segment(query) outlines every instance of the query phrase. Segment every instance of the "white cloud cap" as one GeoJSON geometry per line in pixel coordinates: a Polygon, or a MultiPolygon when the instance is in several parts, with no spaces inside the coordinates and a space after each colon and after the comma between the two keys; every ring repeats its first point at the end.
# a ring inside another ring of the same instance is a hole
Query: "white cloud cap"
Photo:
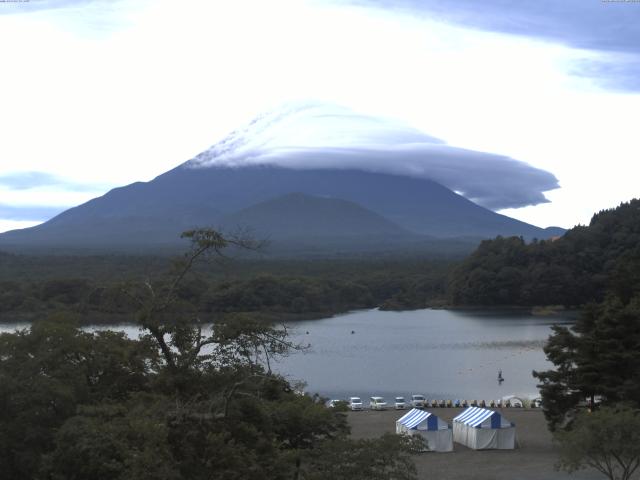
{"type": "Polygon", "coordinates": [[[455,147],[395,120],[360,114],[346,108],[321,102],[288,103],[288,104],[261,115],[244,127],[233,132],[221,141],[189,162],[190,167],[205,167],[215,165],[237,166],[267,164],[291,168],[333,168],[354,169],[428,178],[464,195],[475,202],[492,209],[515,208],[548,202],[543,192],[560,187],[553,174],[505,156],[455,147]]]}

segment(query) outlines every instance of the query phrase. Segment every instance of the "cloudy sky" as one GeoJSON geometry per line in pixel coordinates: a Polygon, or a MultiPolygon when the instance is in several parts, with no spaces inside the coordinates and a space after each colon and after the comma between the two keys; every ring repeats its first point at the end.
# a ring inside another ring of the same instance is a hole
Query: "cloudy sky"
{"type": "Polygon", "coordinates": [[[61,211],[127,183],[148,180],[199,154],[191,164],[200,167],[213,163],[271,162],[296,167],[346,166],[433,178],[483,205],[539,226],[568,226],[588,222],[592,213],[640,195],[637,185],[640,155],[640,1],[574,0],[449,0],[259,1],[33,0],[25,2],[0,2],[0,36],[3,71],[0,92],[0,231],[37,224],[61,211]]]}

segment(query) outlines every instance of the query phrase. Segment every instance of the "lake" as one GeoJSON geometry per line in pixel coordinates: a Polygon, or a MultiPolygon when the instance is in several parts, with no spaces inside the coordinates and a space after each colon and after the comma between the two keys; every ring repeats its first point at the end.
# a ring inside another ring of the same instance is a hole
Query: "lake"
{"type": "MultiPolygon", "coordinates": [[[[393,312],[370,310],[353,312],[324,319],[288,323],[293,340],[311,346],[305,352],[293,354],[275,364],[274,368],[291,380],[307,381],[306,391],[333,398],[384,396],[389,400],[396,395],[423,394],[429,398],[458,399],[498,399],[507,395],[536,395],[536,381],[531,374],[532,370],[543,370],[551,367],[541,350],[553,324],[571,324],[569,315],[535,316],[520,312],[498,311],[424,310],[393,312]],[[496,379],[500,369],[505,380],[500,386],[496,379]]],[[[126,331],[133,337],[139,333],[135,326],[89,327],[89,330],[109,328],[126,331]]],[[[0,331],[10,331],[25,324],[0,324],[0,331]]]]}
{"type": "Polygon", "coordinates": [[[536,395],[536,381],[531,374],[532,370],[550,369],[542,348],[551,332],[550,327],[554,324],[569,324],[573,321],[567,316],[535,316],[521,312],[426,310],[394,312],[374,310],[354,312],[321,320],[306,321],[289,324],[295,341],[311,345],[308,352],[291,356],[280,362],[276,368],[291,379],[304,379],[308,385],[306,391],[333,398],[345,398],[352,395],[366,398],[374,394],[387,397],[388,402],[394,396],[421,393],[430,398],[459,399],[497,399],[510,394],[536,395]],[[497,374],[501,368],[505,380],[500,386],[497,381],[497,374]]]}

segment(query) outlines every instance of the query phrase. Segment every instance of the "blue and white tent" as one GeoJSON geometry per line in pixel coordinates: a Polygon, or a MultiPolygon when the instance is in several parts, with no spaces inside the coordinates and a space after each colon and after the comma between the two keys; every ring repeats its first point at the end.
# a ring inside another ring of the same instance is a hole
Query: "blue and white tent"
{"type": "Polygon", "coordinates": [[[396,421],[396,434],[419,435],[426,441],[425,449],[431,451],[446,452],[453,451],[453,437],[451,427],[444,421],[432,413],[422,410],[416,409],[412,409],[396,421]]]}
{"type": "Polygon", "coordinates": [[[460,414],[453,419],[453,437],[455,441],[473,449],[515,449],[516,441],[515,425],[504,418],[499,412],[479,407],[471,407],[466,409],[460,414]]]}

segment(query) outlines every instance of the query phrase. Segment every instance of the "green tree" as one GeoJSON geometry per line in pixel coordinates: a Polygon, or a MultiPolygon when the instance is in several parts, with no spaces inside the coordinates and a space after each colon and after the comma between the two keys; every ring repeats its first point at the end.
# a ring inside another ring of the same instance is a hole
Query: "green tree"
{"type": "MultiPolygon", "coordinates": [[[[187,232],[193,248],[175,264],[168,277],[127,285],[120,291],[136,304],[142,333],[138,340],[113,332],[86,333],[62,317],[35,324],[28,330],[0,336],[0,457],[0,471],[8,478],[20,480],[45,478],[51,480],[97,478],[124,480],[142,479],[237,480],[290,479],[314,474],[311,465],[321,466],[323,452],[336,451],[335,461],[344,462],[344,468],[371,463],[364,471],[371,474],[368,478],[413,478],[410,454],[397,439],[349,442],[345,414],[337,409],[328,409],[316,399],[296,394],[289,383],[271,370],[271,360],[300,347],[289,342],[286,329],[242,315],[231,315],[205,328],[192,303],[201,289],[182,289],[190,281],[195,262],[212,253],[217,257],[228,246],[246,247],[251,245],[210,230],[187,232]]],[[[262,287],[277,293],[272,281],[267,281],[262,287]]]]}
{"type": "Polygon", "coordinates": [[[614,408],[605,407],[593,413],[583,412],[577,417],[570,430],[558,432],[554,436],[560,447],[560,457],[559,468],[571,472],[587,467],[594,468],[611,480],[629,480],[640,465],[640,411],[626,407],[614,408]]]}
{"type": "Polygon", "coordinates": [[[303,471],[302,478],[306,480],[321,480],[329,478],[337,480],[416,480],[416,469],[411,456],[413,452],[418,452],[422,445],[422,441],[415,437],[402,436],[390,434],[386,434],[378,439],[369,439],[353,440],[345,438],[324,442],[317,448],[308,452],[303,471]]]}
{"type": "Polygon", "coordinates": [[[0,334],[0,431],[0,468],[4,475],[15,480],[34,478],[40,467],[42,455],[54,448],[54,433],[68,419],[73,416],[80,405],[103,401],[117,401],[137,391],[144,391],[148,385],[148,377],[154,356],[146,343],[127,339],[123,334],[108,332],[94,334],[80,331],[76,323],[63,316],[32,324],[30,329],[11,334],[0,334]]]}
{"type": "Polygon", "coordinates": [[[615,404],[621,401],[640,408],[640,297],[635,297],[626,304],[615,295],[611,295],[602,304],[588,306],[573,327],[554,327],[554,333],[544,348],[547,357],[554,365],[556,369],[533,373],[541,381],[540,388],[547,420],[552,430],[565,425],[575,413],[575,409],[581,401],[589,398],[593,404],[596,397],[601,397],[604,404],[615,404]]]}
{"type": "Polygon", "coordinates": [[[179,480],[181,477],[171,451],[168,439],[169,429],[155,399],[151,397],[120,403],[107,403],[91,407],[82,407],[79,413],[65,422],[55,435],[55,449],[45,457],[42,471],[43,477],[55,480],[73,480],[90,479],[113,480],[137,479],[142,480],[179,480]]]}

